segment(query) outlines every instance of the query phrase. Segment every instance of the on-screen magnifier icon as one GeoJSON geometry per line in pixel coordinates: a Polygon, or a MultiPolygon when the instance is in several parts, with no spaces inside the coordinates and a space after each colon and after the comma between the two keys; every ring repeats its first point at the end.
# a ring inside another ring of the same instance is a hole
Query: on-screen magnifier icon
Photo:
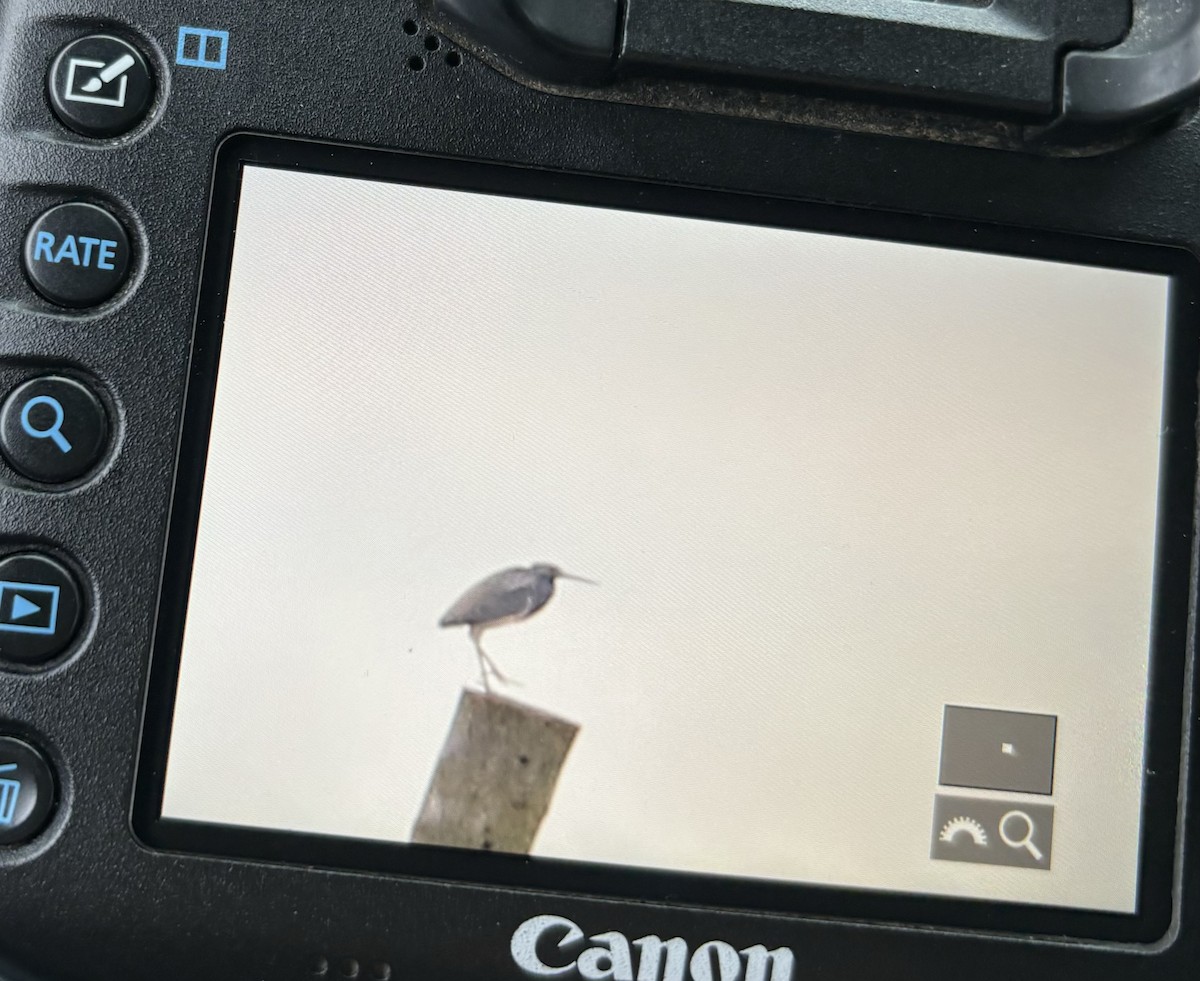
{"type": "Polygon", "coordinates": [[[1033,841],[1036,827],[1031,817],[1022,810],[1011,810],[1004,814],[1000,820],[998,829],[1001,840],[1009,847],[1015,849],[1024,849],[1037,861],[1043,861],[1044,855],[1033,841]],[[1018,828],[1023,821],[1024,831],[1014,836],[1010,832],[1010,822],[1016,822],[1018,828]]]}

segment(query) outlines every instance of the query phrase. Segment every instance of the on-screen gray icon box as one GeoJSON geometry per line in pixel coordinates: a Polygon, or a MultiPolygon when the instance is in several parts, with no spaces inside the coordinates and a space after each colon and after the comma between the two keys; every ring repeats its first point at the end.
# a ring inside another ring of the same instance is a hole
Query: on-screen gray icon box
{"type": "Polygon", "coordinates": [[[935,794],[930,858],[931,859],[1049,870],[1051,865],[1055,807],[1047,804],[989,798],[971,798],[935,794]]]}
{"type": "Polygon", "coordinates": [[[943,785],[1018,793],[1052,794],[1053,786],[1057,716],[949,705],[944,710],[939,783],[943,785]]]}

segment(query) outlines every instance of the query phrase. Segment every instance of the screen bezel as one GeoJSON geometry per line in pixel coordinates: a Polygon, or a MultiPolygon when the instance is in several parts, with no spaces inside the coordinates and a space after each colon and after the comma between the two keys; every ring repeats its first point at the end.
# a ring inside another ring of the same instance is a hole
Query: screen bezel
{"type": "Polygon", "coordinates": [[[838,206],[733,192],[244,134],[228,138],[218,150],[156,624],[131,819],[134,834],[149,847],[172,851],[443,880],[795,915],[1142,943],[1164,937],[1173,919],[1172,883],[1175,879],[1184,682],[1190,626],[1189,602],[1196,473],[1197,374],[1200,370],[1200,261],[1181,248],[838,206]],[[1052,906],[729,877],[195,822],[163,817],[161,806],[215,393],[225,304],[235,242],[242,173],[250,165],[574,204],[812,231],[1163,274],[1171,277],[1158,500],[1137,913],[1125,914],[1052,906]]]}

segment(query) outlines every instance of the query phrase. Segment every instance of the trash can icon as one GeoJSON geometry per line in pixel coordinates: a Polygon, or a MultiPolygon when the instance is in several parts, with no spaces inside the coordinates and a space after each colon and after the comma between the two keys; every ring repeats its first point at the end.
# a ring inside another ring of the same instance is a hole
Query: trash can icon
{"type": "MultiPolygon", "coordinates": [[[[0,827],[11,826],[14,822],[18,801],[22,787],[21,781],[0,776],[0,827]]],[[[0,775],[17,770],[18,765],[14,763],[0,765],[0,775]]]]}

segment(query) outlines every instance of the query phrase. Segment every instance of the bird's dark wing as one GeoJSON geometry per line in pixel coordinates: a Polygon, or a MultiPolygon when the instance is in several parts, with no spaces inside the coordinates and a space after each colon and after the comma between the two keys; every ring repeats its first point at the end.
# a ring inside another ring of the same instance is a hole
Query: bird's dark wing
{"type": "Polygon", "coordinates": [[[525,569],[513,568],[493,574],[472,587],[450,607],[438,623],[442,627],[488,623],[527,615],[543,605],[548,597],[537,575],[525,569]]]}

